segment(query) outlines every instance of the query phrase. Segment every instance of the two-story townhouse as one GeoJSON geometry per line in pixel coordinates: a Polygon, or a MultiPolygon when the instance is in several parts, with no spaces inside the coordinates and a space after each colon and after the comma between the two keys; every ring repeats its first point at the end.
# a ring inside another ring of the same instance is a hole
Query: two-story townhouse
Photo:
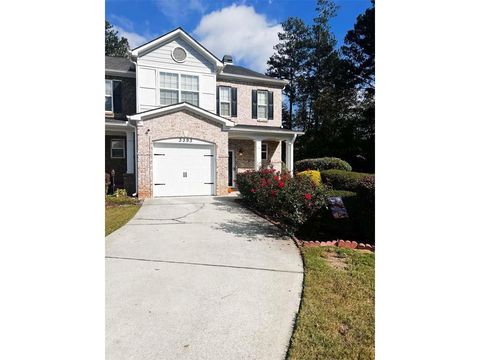
{"type": "Polygon", "coordinates": [[[130,195],[136,191],[135,186],[136,181],[135,176],[135,126],[127,121],[127,115],[131,115],[136,113],[136,80],[135,65],[128,58],[105,56],[105,171],[110,174],[114,171],[114,179],[116,186],[126,188],[130,195]]]}
{"type": "MultiPolygon", "coordinates": [[[[235,178],[237,173],[271,164],[277,169],[281,169],[282,159],[281,155],[282,141],[286,144],[286,168],[293,170],[293,145],[297,136],[303,133],[281,128],[282,90],[286,82],[233,64],[232,56],[225,55],[221,61],[182,29],[178,28],[130,51],[130,57],[135,69],[136,88],[136,114],[127,115],[126,119],[110,120],[120,122],[115,131],[125,131],[125,153],[127,173],[135,172],[136,190],[140,198],[163,196],[220,195],[227,194],[229,187],[235,187],[235,178]]],[[[119,143],[110,142],[110,147],[120,147],[119,143]]]]}

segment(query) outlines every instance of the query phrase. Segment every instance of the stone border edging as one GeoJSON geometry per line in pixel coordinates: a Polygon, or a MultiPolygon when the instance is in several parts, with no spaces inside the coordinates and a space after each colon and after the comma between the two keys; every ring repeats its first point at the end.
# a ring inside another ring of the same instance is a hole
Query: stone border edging
{"type": "MultiPolygon", "coordinates": [[[[361,250],[368,250],[375,253],[375,246],[370,244],[358,243],[357,241],[343,240],[344,239],[329,241],[306,241],[298,239],[294,234],[288,234],[293,240],[298,248],[302,247],[316,247],[335,246],[343,248],[347,248],[361,250]]],[[[268,221],[279,228],[283,231],[285,231],[284,226],[280,223],[276,221],[261,213],[254,209],[249,210],[268,221]]]]}
{"type": "MultiPolygon", "coordinates": [[[[341,239],[342,240],[326,241],[302,241],[302,246],[307,247],[318,247],[331,246],[335,246],[343,248],[347,248],[361,250],[369,250],[373,252],[375,251],[375,246],[369,244],[359,243],[356,241],[345,240],[341,239]]],[[[298,238],[297,241],[301,241],[298,238]]]]}

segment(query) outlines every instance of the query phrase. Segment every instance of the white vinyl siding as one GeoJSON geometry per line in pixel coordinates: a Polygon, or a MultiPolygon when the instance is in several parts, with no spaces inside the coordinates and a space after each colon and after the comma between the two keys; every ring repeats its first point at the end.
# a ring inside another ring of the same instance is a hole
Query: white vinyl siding
{"type": "MultiPolygon", "coordinates": [[[[181,75],[195,76],[198,80],[198,88],[195,90],[183,90],[195,93],[190,95],[186,95],[183,99],[211,112],[216,112],[216,77],[215,66],[211,61],[207,59],[183,39],[178,37],[145,54],[139,54],[137,62],[137,111],[143,111],[164,105],[160,105],[160,72],[169,73],[173,73],[178,75],[178,102],[182,102],[181,89],[181,75]],[[179,46],[186,50],[187,56],[184,62],[176,62],[172,57],[172,50],[179,46]]],[[[186,79],[185,87],[195,87],[192,79],[192,84],[186,79]]]]}
{"type": "Polygon", "coordinates": [[[105,112],[109,113],[113,113],[113,84],[112,80],[105,80],[105,112]]]}
{"type": "Polygon", "coordinates": [[[125,144],[124,139],[112,139],[111,142],[111,157],[112,159],[121,158],[125,158],[125,144]]]}
{"type": "Polygon", "coordinates": [[[231,88],[227,87],[219,87],[220,107],[220,115],[223,116],[227,116],[227,117],[231,116],[231,88]]]}
{"type": "Polygon", "coordinates": [[[266,91],[258,91],[257,100],[257,111],[258,119],[267,119],[268,109],[268,92],[266,91]]]}

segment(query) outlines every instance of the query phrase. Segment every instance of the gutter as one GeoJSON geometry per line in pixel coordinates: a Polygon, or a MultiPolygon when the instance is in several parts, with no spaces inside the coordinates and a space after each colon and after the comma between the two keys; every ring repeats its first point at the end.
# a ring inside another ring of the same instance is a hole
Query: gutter
{"type": "Polygon", "coordinates": [[[284,86],[288,84],[288,80],[285,80],[262,78],[250,76],[240,75],[231,74],[219,73],[216,78],[232,79],[249,80],[255,82],[260,82],[278,85],[279,86],[284,86]]]}

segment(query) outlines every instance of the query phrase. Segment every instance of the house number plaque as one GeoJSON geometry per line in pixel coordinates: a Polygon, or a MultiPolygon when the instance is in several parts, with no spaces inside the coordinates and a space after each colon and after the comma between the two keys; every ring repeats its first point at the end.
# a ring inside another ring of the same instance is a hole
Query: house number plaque
{"type": "Polygon", "coordinates": [[[180,137],[179,140],[179,142],[185,143],[189,143],[193,142],[193,139],[192,138],[184,137],[180,137]]]}

